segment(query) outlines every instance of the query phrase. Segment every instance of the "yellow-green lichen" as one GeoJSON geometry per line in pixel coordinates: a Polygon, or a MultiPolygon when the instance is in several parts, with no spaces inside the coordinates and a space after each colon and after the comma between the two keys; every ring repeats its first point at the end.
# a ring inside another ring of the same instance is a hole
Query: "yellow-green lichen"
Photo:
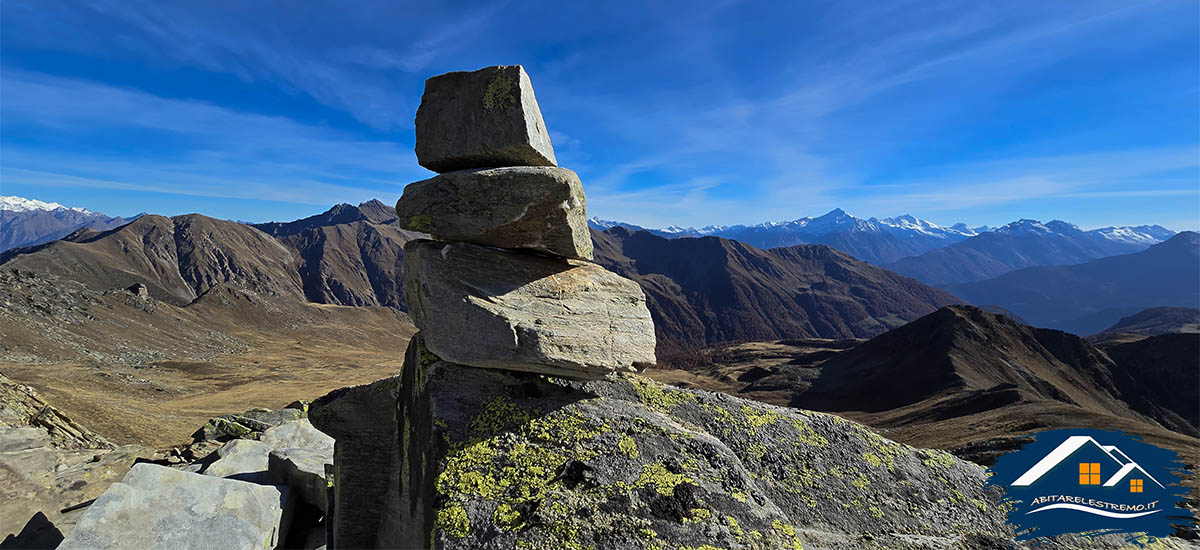
{"type": "Polygon", "coordinates": [[[652,463],[644,465],[640,476],[634,483],[635,488],[651,486],[660,494],[666,496],[674,496],[676,487],[685,483],[695,485],[695,481],[689,477],[668,471],[662,463],[652,463]]]}
{"type": "Polygon", "coordinates": [[[798,433],[797,438],[793,444],[805,444],[815,446],[823,447],[828,445],[828,440],[813,429],[811,425],[799,419],[792,419],[792,424],[798,433]]]}
{"type": "Polygon", "coordinates": [[[493,519],[496,525],[505,531],[513,531],[521,529],[526,524],[522,520],[522,514],[507,503],[501,503],[497,506],[493,515],[493,519]]]}
{"type": "Polygon", "coordinates": [[[756,434],[756,429],[784,418],[781,414],[768,410],[758,410],[748,405],[743,405],[741,411],[746,418],[749,428],[749,433],[752,435],[756,434]]]}
{"type": "Polygon", "coordinates": [[[507,78],[498,71],[487,84],[482,100],[482,104],[486,111],[505,108],[516,103],[517,99],[514,93],[514,88],[517,86],[513,79],[507,78]]]}
{"type": "Polygon", "coordinates": [[[641,377],[632,377],[631,382],[642,403],[660,412],[669,413],[678,405],[685,402],[695,403],[697,399],[695,395],[681,390],[668,390],[662,385],[641,377]]]}
{"type": "Polygon", "coordinates": [[[433,231],[434,227],[432,219],[429,215],[421,214],[411,216],[406,228],[411,230],[425,233],[429,233],[433,231]]]}
{"type": "Polygon", "coordinates": [[[796,534],[794,527],[792,525],[783,523],[778,520],[774,520],[772,523],[772,528],[781,536],[785,536],[789,539],[786,548],[793,550],[802,550],[802,545],[796,534]]]}
{"type": "Polygon", "coordinates": [[[699,523],[711,517],[712,515],[710,510],[703,508],[694,508],[689,511],[689,516],[682,518],[682,523],[686,524],[691,523],[699,523]]]}
{"type": "Polygon", "coordinates": [[[730,496],[734,499],[740,502],[746,502],[748,495],[744,492],[737,490],[732,491],[730,496]]]}
{"type": "Polygon", "coordinates": [[[469,533],[470,525],[466,512],[462,507],[455,505],[449,505],[437,511],[434,523],[435,529],[440,530],[450,536],[458,538],[463,538],[469,533]]]}
{"type": "Polygon", "coordinates": [[[922,462],[929,468],[939,468],[946,469],[955,465],[956,461],[953,455],[941,450],[922,450],[921,452],[925,457],[922,462]]]}
{"type": "Polygon", "coordinates": [[[631,459],[636,459],[639,455],[638,447],[635,440],[631,437],[627,435],[622,435],[618,443],[618,449],[624,454],[631,459]]]}

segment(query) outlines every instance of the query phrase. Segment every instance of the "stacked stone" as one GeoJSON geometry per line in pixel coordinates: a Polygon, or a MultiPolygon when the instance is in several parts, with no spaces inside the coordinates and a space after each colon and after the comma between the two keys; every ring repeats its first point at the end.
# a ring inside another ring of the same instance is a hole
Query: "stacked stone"
{"type": "Polygon", "coordinates": [[[410,240],[404,251],[404,293],[411,315],[429,351],[448,362],[477,367],[531,372],[578,379],[600,378],[611,372],[638,370],[655,363],[653,324],[640,286],[593,263],[583,187],[575,172],[559,167],[528,76],[520,65],[490,67],[472,72],[453,72],[428,79],[415,122],[417,162],[440,175],[407,185],[395,208],[401,227],[430,234],[433,240],[410,240]]]}

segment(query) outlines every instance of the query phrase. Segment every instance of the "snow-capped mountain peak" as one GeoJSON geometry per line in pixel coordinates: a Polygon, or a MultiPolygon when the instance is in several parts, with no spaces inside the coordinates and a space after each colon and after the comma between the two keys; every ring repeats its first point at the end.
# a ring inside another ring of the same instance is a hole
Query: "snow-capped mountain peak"
{"type": "Polygon", "coordinates": [[[1028,219],[1021,219],[995,229],[995,233],[1002,233],[1019,235],[1022,234],[1032,235],[1037,234],[1051,234],[1056,232],[1049,227],[1036,220],[1028,219]]]}
{"type": "Polygon", "coordinates": [[[16,212],[44,211],[65,210],[73,211],[83,214],[92,214],[86,208],[75,207],[70,208],[58,203],[52,202],[46,202],[34,199],[29,199],[17,196],[0,196],[0,210],[16,212]]]}

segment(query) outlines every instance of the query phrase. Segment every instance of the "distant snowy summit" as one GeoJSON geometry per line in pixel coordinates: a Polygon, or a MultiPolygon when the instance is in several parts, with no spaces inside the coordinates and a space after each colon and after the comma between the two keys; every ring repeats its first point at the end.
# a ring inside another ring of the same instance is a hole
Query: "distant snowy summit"
{"type": "Polygon", "coordinates": [[[92,212],[84,208],[78,207],[67,207],[61,204],[54,202],[46,202],[34,199],[29,199],[17,196],[0,196],[0,210],[15,212],[22,212],[45,211],[64,210],[76,212],[83,214],[92,214],[92,212]]]}
{"type": "Polygon", "coordinates": [[[13,248],[33,246],[62,238],[80,229],[86,228],[100,231],[119,227],[135,218],[115,218],[80,207],[68,207],[55,202],[48,202],[15,196],[0,196],[0,252],[13,248]]]}
{"type": "Polygon", "coordinates": [[[1012,235],[1033,235],[1064,236],[1087,235],[1111,241],[1124,243],[1152,245],[1163,241],[1175,235],[1174,231],[1158,225],[1122,226],[1113,226],[1084,231],[1072,223],[1059,220],[1052,220],[1043,224],[1039,221],[1027,219],[1022,219],[1001,227],[993,229],[994,232],[1012,235]]]}
{"type": "Polygon", "coordinates": [[[820,235],[849,231],[870,232],[915,233],[932,236],[956,236],[969,237],[991,229],[986,226],[973,229],[962,223],[946,227],[907,214],[897,217],[860,219],[839,208],[819,217],[805,217],[787,221],[766,222],[754,225],[707,226],[702,228],[686,228],[674,225],[659,229],[646,228],[623,222],[591,218],[591,225],[599,229],[606,229],[616,226],[673,236],[700,236],[713,235],[724,236],[733,232],[752,231],[778,231],[820,235]]]}
{"type": "Polygon", "coordinates": [[[769,222],[753,225],[711,226],[696,229],[674,226],[658,229],[642,227],[622,222],[592,218],[589,223],[602,231],[617,226],[647,231],[667,238],[717,236],[736,240],[761,248],[768,248],[806,244],[825,244],[877,265],[881,265],[949,246],[986,234],[1000,234],[1012,236],[1079,237],[1125,244],[1146,246],[1160,242],[1172,236],[1174,232],[1160,226],[1110,227],[1085,231],[1072,224],[1057,220],[1044,223],[1033,220],[1024,219],[999,227],[980,226],[972,227],[964,223],[944,226],[906,214],[897,217],[861,219],[839,208],[818,217],[805,217],[789,221],[769,222]]]}

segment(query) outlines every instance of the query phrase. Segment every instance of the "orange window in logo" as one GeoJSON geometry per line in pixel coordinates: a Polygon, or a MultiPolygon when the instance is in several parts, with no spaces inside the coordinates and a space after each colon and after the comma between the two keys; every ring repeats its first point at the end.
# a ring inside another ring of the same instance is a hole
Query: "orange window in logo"
{"type": "Polygon", "coordinates": [[[1139,493],[1143,492],[1143,479],[1131,479],[1130,484],[1130,493],[1139,493]]]}
{"type": "Polygon", "coordinates": [[[1100,463],[1079,463],[1079,485],[1101,485],[1100,474],[1100,463]]]}

